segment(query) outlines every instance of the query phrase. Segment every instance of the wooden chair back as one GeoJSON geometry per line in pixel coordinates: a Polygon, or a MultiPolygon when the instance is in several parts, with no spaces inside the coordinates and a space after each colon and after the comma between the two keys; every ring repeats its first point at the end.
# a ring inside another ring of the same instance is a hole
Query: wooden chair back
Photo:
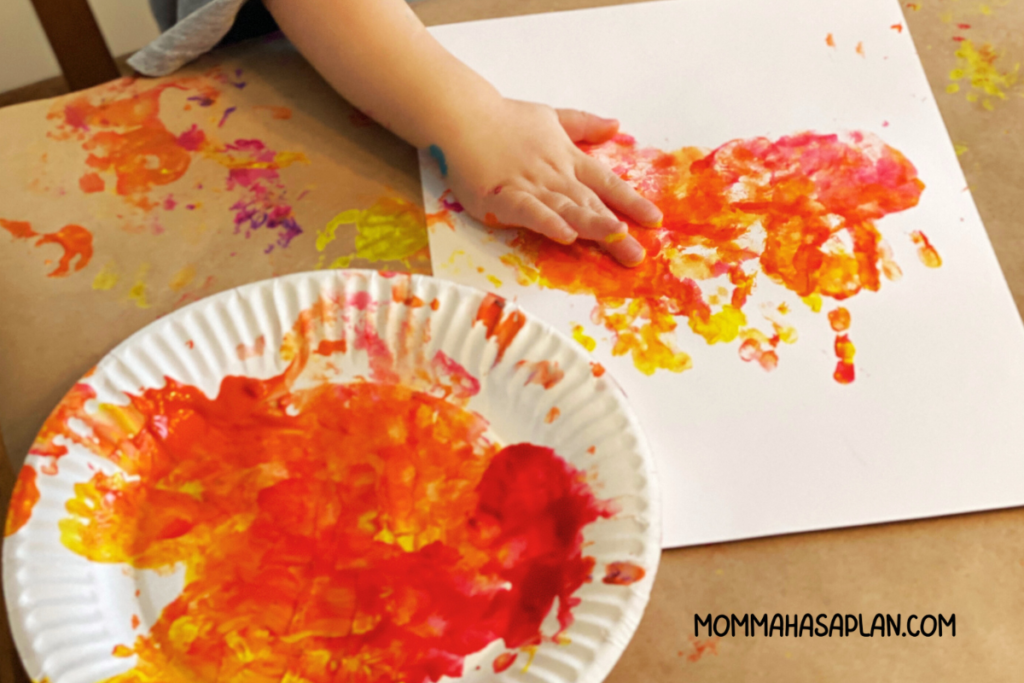
{"type": "Polygon", "coordinates": [[[119,77],[120,73],[108,48],[87,0],[31,0],[70,90],[75,91],[94,86],[119,77]]]}

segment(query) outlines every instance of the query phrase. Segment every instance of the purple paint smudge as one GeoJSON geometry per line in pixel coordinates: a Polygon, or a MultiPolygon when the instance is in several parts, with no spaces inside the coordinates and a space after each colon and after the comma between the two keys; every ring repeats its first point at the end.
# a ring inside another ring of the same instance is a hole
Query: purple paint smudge
{"type": "Polygon", "coordinates": [[[442,198],[441,202],[444,208],[452,211],[458,213],[464,212],[464,207],[460,203],[456,201],[450,201],[446,198],[442,198]]]}
{"type": "Polygon", "coordinates": [[[223,127],[229,115],[236,111],[237,107],[233,106],[228,108],[224,111],[223,115],[218,125],[218,128],[223,127]]]}

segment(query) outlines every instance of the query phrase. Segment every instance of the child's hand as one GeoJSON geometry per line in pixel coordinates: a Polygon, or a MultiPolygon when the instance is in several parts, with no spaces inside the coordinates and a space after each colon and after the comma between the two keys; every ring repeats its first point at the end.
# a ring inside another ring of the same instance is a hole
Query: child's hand
{"type": "Polygon", "coordinates": [[[503,98],[493,86],[441,46],[403,0],[263,0],[281,28],[331,84],[352,103],[416,147],[430,147],[445,167],[454,194],[471,215],[488,223],[524,226],[565,244],[580,238],[595,240],[624,265],[638,265],[645,252],[610,208],[643,225],[656,226],[662,218],[659,210],[601,164],[577,149],[573,141],[602,142],[616,134],[619,123],[586,114],[503,98]]]}
{"type": "Polygon", "coordinates": [[[646,255],[640,243],[629,235],[626,224],[616,217],[611,208],[642,225],[656,227],[663,218],[660,210],[612,172],[609,168],[579,150],[573,142],[601,143],[611,138],[618,130],[619,122],[572,110],[557,110],[538,104],[500,98],[488,111],[490,115],[464,125],[452,138],[431,151],[442,160],[452,192],[469,214],[488,225],[522,226],[567,245],[578,237],[596,241],[624,266],[636,266],[646,255]]]}

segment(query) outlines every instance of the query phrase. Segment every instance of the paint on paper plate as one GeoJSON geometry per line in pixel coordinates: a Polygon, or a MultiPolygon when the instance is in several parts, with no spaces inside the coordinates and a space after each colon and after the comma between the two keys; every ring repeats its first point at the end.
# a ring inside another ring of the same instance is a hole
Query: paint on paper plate
{"type": "MultiPolygon", "coordinates": [[[[639,146],[626,134],[604,144],[581,147],[657,204],[666,216],[660,230],[629,226],[649,255],[638,268],[622,269],[591,242],[562,246],[526,230],[516,233],[502,262],[515,268],[519,283],[592,296],[597,302],[590,319],[611,334],[613,355],[630,355],[635,366],[646,375],[661,370],[681,372],[692,367],[692,357],[675,345],[681,322],[707,344],[736,344],[739,358],[770,371],[777,367],[782,345],[796,343],[799,333],[787,320],[790,311],[785,302],[757,310],[767,325],[755,323],[747,300],[761,277],[783,286],[818,313],[828,300],[843,301],[865,290],[878,291],[884,279],[897,280],[903,275],[876,223],[887,215],[915,207],[924,186],[910,160],[872,135],[856,132],[841,136],[806,133],[773,140],[762,138],[731,141],[710,152],[688,147],[669,153],[639,146]]],[[[845,332],[836,336],[836,382],[854,381],[854,346],[845,332]]],[[[941,264],[937,251],[922,233],[913,239],[928,266],[941,264]]],[[[575,339],[592,351],[597,343],[578,323],[572,330],[575,339]]]]}
{"type": "MultiPolygon", "coordinates": [[[[213,398],[174,380],[129,396],[126,406],[98,403],[88,379],[76,385],[47,421],[31,451],[52,475],[71,442],[116,466],[118,473],[95,471],[88,481],[76,484],[59,527],[63,545],[87,560],[161,571],[185,567],[185,588],[144,635],[114,648],[115,656],[136,658],[132,669],[107,680],[128,683],[164,680],[172,670],[180,680],[429,681],[462,675],[464,658],[501,639],[504,649],[490,665],[499,672],[543,641],[556,641],[573,620],[574,593],[600,571],[584,553],[583,528],[617,512],[613,503],[596,499],[585,475],[548,448],[525,443],[501,447],[488,436],[488,421],[465,406],[480,390],[480,381],[442,351],[430,358],[408,327],[396,347],[389,347],[377,333],[374,301],[360,292],[344,300],[325,297],[300,314],[278,350],[288,369],[269,380],[228,375],[213,398]],[[366,382],[334,383],[328,379],[350,349],[366,353],[371,370],[366,382]],[[542,623],[550,612],[558,618],[555,633],[542,633],[542,623]]],[[[38,495],[35,469],[26,466],[19,478],[7,531],[13,534],[26,523],[38,495]]],[[[500,350],[519,330],[492,296],[476,316],[500,350]]],[[[644,576],[644,569],[625,561],[604,567],[604,584],[627,586],[644,576]]],[[[551,387],[561,379],[557,363],[521,365],[526,382],[551,387]]],[[[396,276],[392,288],[394,301],[417,310],[429,304],[409,294],[408,281],[396,276]]],[[[270,352],[263,336],[238,347],[239,359],[270,352]]]]}

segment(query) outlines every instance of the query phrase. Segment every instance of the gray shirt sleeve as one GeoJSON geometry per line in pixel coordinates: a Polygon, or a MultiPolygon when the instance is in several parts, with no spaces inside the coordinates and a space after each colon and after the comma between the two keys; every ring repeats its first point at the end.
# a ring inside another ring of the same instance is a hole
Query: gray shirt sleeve
{"type": "Polygon", "coordinates": [[[153,42],[136,53],[128,60],[128,64],[137,71],[148,76],[163,76],[171,73],[216,46],[231,28],[239,11],[245,0],[150,0],[150,4],[158,24],[164,33],[153,42]]]}

